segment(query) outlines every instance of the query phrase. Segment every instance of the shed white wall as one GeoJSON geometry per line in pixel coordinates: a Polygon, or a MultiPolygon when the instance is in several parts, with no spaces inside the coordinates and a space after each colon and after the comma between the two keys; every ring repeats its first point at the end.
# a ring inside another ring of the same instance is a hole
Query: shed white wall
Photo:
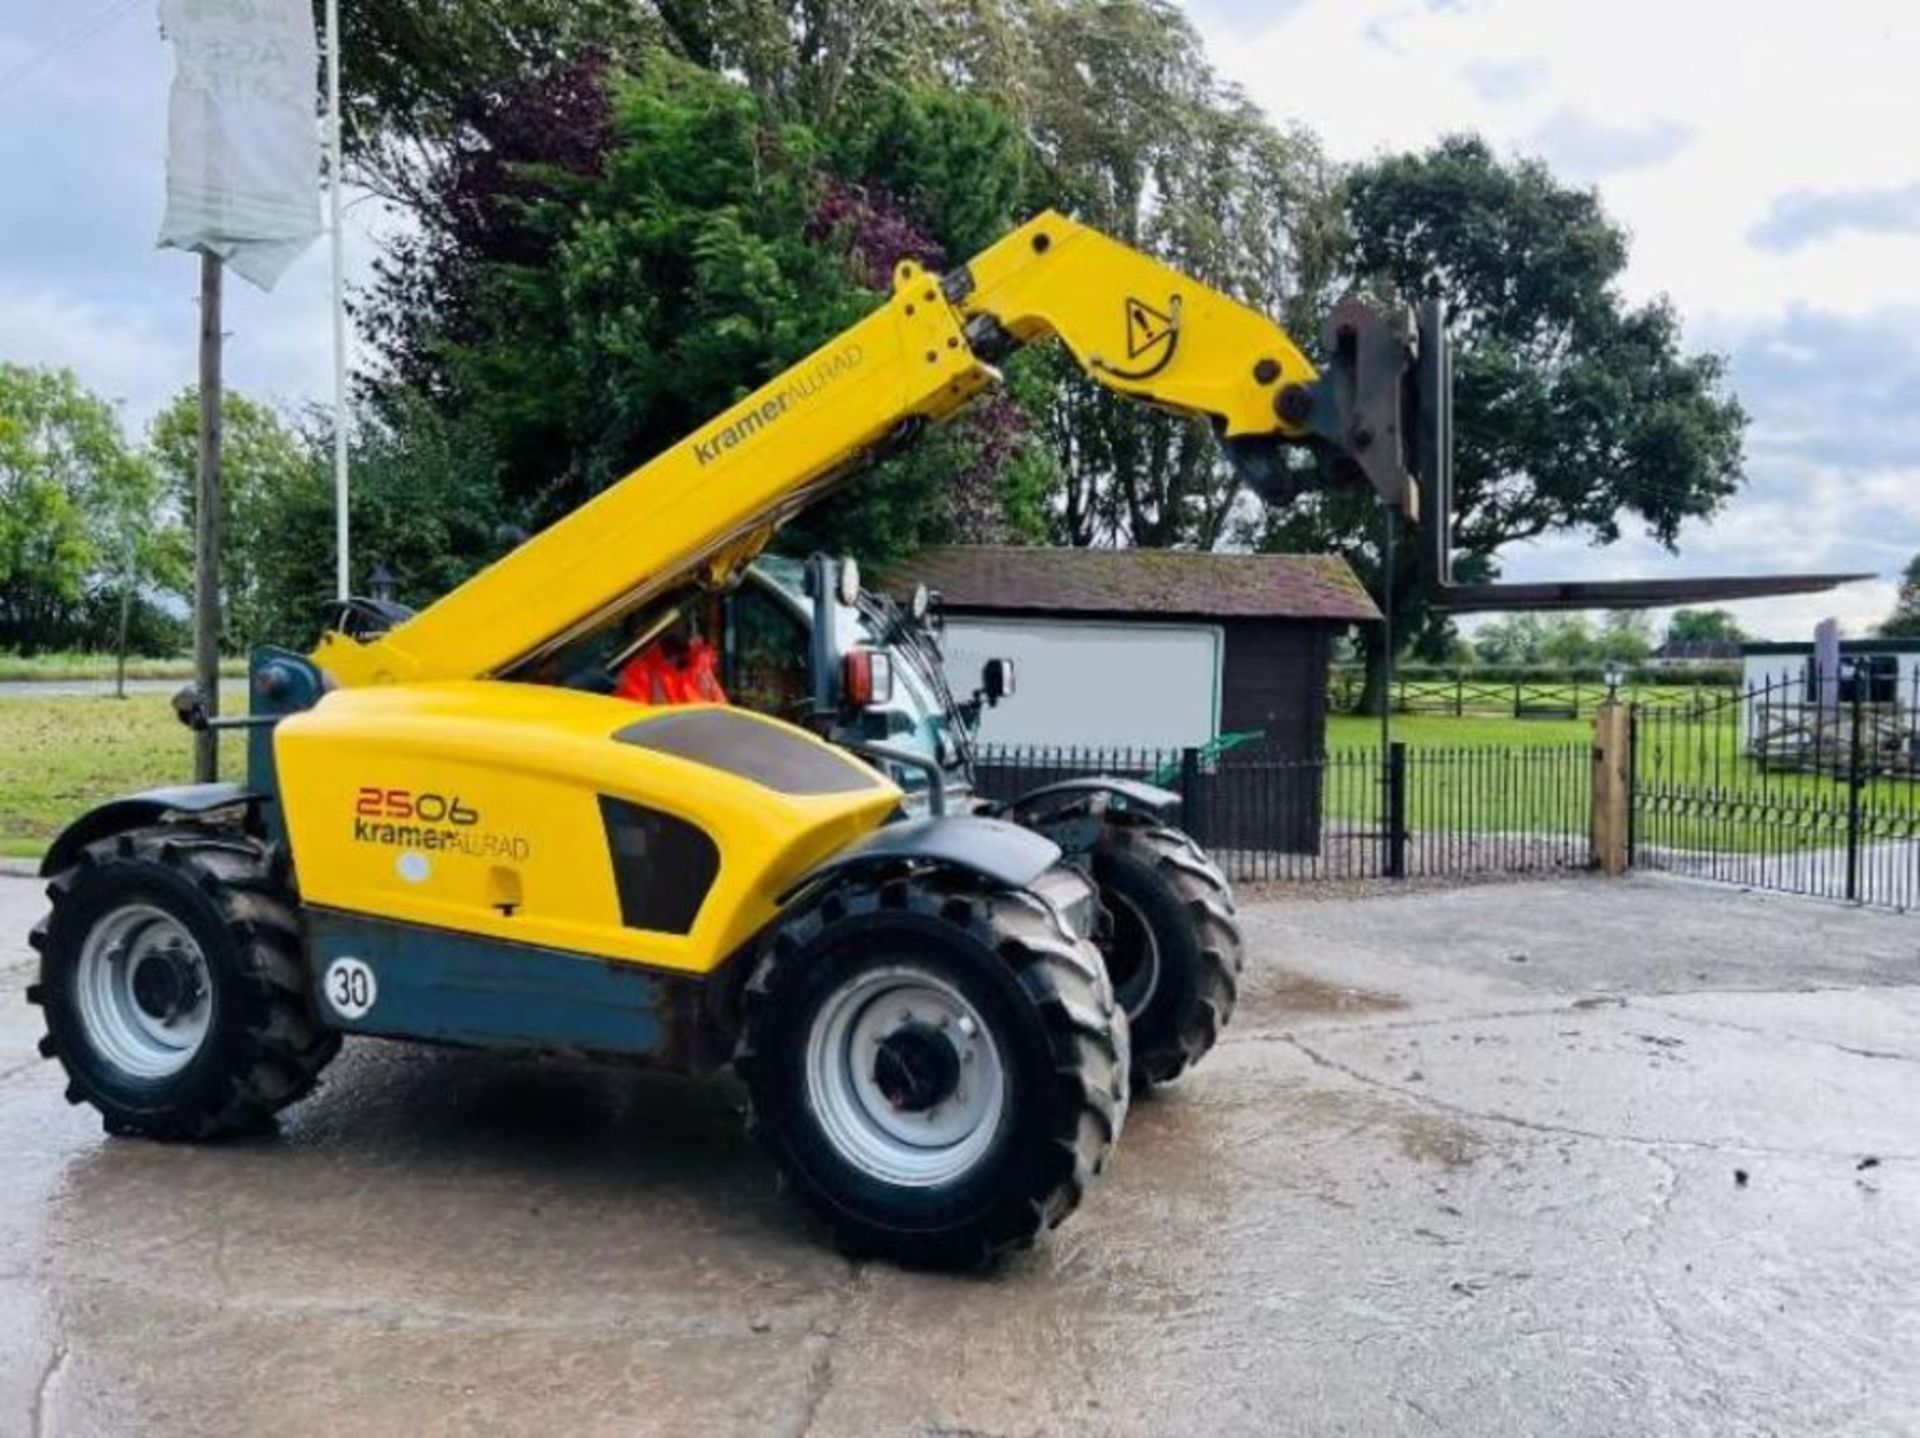
{"type": "Polygon", "coordinates": [[[982,715],[981,740],[992,744],[1179,747],[1204,745],[1217,735],[1224,639],[1220,626],[1079,620],[995,619],[955,616],[948,619],[942,642],[949,682],[962,697],[975,691],[986,659],[1006,656],[1016,662],[1017,693],[982,715]]]}
{"type": "MultiPolygon", "coordinates": [[[[1743,688],[1748,690],[1773,684],[1787,685],[1786,695],[1797,700],[1804,698],[1805,677],[1814,651],[1809,645],[1804,652],[1790,653],[1750,654],[1743,657],[1743,688]]],[[[1920,648],[1910,652],[1897,652],[1899,694],[1903,701],[1914,692],[1916,673],[1920,673],[1920,648]]],[[[1843,662],[1850,652],[1842,645],[1843,662]]]]}
{"type": "MultiPolygon", "coordinates": [[[[1764,690],[1768,701],[1784,708],[1810,703],[1806,682],[1814,653],[1812,644],[1797,652],[1748,654],[1742,660],[1742,691],[1749,696],[1764,690]]],[[[1898,678],[1895,692],[1899,703],[1904,706],[1918,693],[1916,675],[1920,673],[1920,647],[1911,652],[1895,652],[1898,678]]],[[[1738,722],[1741,743],[1745,745],[1754,741],[1751,732],[1753,701],[1749,699],[1741,703],[1738,722]]],[[[1841,651],[1843,667],[1850,653],[1843,640],[1841,651]]]]}

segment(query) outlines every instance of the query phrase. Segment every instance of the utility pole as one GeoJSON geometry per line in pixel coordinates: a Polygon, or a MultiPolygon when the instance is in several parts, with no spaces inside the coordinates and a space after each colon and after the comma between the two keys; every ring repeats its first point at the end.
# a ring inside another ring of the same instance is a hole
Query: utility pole
{"type": "MultiPolygon", "coordinates": [[[[219,713],[220,545],[222,418],[222,262],[213,253],[201,252],[199,379],[200,423],[195,521],[194,667],[196,684],[210,720],[219,713]]],[[[194,777],[197,783],[214,782],[218,776],[217,730],[204,727],[195,733],[194,777]]]]}
{"type": "Polygon", "coordinates": [[[334,385],[334,468],[336,517],[336,598],[344,602],[351,594],[347,405],[347,343],[342,195],[343,169],[341,121],[340,28],[338,0],[327,0],[325,11],[327,94],[326,134],[329,187],[334,385]]]}

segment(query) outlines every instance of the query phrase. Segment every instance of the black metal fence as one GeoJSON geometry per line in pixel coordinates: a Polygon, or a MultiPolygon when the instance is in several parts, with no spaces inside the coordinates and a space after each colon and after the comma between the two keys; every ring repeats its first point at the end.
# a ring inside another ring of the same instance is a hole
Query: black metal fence
{"type": "Polygon", "coordinates": [[[1200,749],[984,748],[975,772],[982,793],[1003,801],[1055,780],[1102,774],[1146,779],[1182,794],[1181,824],[1239,881],[1298,881],[1510,873],[1586,867],[1590,856],[1591,749],[1585,745],[1419,748],[1396,744],[1306,755],[1249,746],[1214,755],[1200,749]]]}
{"type": "Polygon", "coordinates": [[[1635,707],[1631,812],[1631,858],[1636,866],[1746,885],[1906,909],[1920,903],[1920,674],[1901,675],[1892,655],[1848,661],[1824,683],[1814,672],[1785,673],[1730,695],[1635,707]]]}

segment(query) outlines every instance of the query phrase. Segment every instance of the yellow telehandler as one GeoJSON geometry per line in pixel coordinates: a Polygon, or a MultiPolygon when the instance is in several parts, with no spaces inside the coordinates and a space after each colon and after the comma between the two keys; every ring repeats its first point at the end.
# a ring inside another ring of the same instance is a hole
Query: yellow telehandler
{"type": "MultiPolygon", "coordinates": [[[[72,823],[45,856],[52,911],[34,933],[48,1054],[113,1133],[200,1140],[257,1127],[311,1090],[345,1033],[641,1060],[687,1072],[735,1066],[749,1093],[752,1124],[786,1174],[849,1248],[933,1264],[980,1264],[1072,1213],[1119,1137],[1129,1098],[1129,1026],[1095,941],[1105,917],[1087,876],[1039,827],[929,803],[910,805],[886,774],[886,746],[829,742],[801,726],[722,704],[639,705],[576,682],[582,665],[605,673],[679,614],[736,584],[782,523],[870,461],[997,383],[996,358],[1052,337],[1102,386],[1213,423],[1251,483],[1279,495],[1300,483],[1284,449],[1317,449],[1412,514],[1419,480],[1444,461],[1444,349],[1437,326],[1349,305],[1337,314],[1324,378],[1272,320],[1079,223],[1047,212],[943,276],[904,262],[874,313],[418,615],[351,601],[311,655],[264,649],[253,656],[248,716],[210,722],[246,733],[247,782],[156,789],[105,804],[72,823]]],[[[1212,1021],[1224,1020],[1239,957],[1224,880],[1183,890],[1207,912],[1187,917],[1212,945],[1212,1021]]],[[[188,695],[182,718],[210,723],[188,695]]]]}

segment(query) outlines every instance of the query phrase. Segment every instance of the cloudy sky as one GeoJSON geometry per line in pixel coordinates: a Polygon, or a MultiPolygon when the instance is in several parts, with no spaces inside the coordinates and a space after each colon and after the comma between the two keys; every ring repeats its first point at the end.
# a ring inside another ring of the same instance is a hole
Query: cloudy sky
{"type": "Polygon", "coordinates": [[[1425,145],[1449,131],[1476,130],[1504,149],[1543,156],[1560,174],[1593,184],[1634,237],[1627,289],[1634,299],[1669,294],[1685,316],[1689,343],[1730,354],[1733,384],[1749,411],[1748,488],[1720,520],[1685,530],[1678,558],[1643,540],[1595,550],[1575,541],[1542,542],[1507,555],[1508,578],[1591,578],[1796,570],[1877,572],[1883,579],[1826,595],[1738,606],[1749,628],[1800,638],[1827,612],[1858,632],[1886,613],[1895,574],[1920,547],[1920,87],[1920,7],[1911,0],[1831,0],[1814,7],[1777,0],[1191,0],[1217,63],[1275,118],[1307,124],[1341,161],[1425,145]]]}
{"type": "MultiPolygon", "coordinates": [[[[1753,0],[1190,0],[1217,62],[1277,119],[1308,124],[1340,160],[1422,145],[1451,130],[1477,129],[1503,148],[1544,156],[1562,174],[1595,184],[1634,237],[1630,295],[1670,294],[1686,317],[1689,342],[1730,354],[1735,386],[1752,415],[1748,489],[1718,522],[1688,529],[1677,559],[1640,540],[1597,551],[1575,542],[1540,543],[1507,556],[1514,579],[1801,570],[1868,570],[1883,578],[1827,596],[1742,605],[1750,628],[1797,638],[1828,612],[1859,632],[1887,611],[1894,574],[1920,547],[1920,23],[1914,0],[1829,0],[1820,6],[1753,0]]],[[[152,248],[160,217],[167,61],[151,0],[0,0],[0,358],[68,364],[139,423],[193,375],[196,269],[191,257],[152,248]]],[[[269,297],[231,285],[229,383],[291,406],[325,397],[329,382],[325,247],[316,245],[269,297]]],[[[348,217],[351,268],[364,273],[375,216],[362,209],[348,217]]]]}

